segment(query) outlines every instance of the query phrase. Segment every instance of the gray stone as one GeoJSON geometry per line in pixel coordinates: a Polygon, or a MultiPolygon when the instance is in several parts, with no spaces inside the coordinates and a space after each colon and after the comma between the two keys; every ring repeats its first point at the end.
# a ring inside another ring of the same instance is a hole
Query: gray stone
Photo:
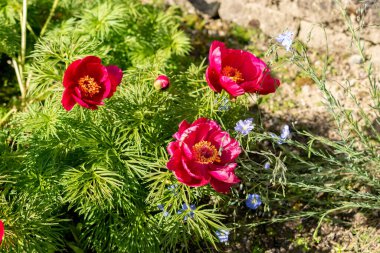
{"type": "Polygon", "coordinates": [[[366,51],[367,54],[371,56],[371,61],[373,64],[374,69],[374,73],[379,72],[380,70],[380,45],[374,45],[376,46],[369,47],[366,51]]]}
{"type": "Polygon", "coordinates": [[[335,1],[333,0],[282,0],[279,2],[278,9],[282,12],[304,20],[320,23],[325,22],[331,22],[337,20],[339,17],[339,11],[336,7],[335,1]]]}
{"type": "Polygon", "coordinates": [[[363,60],[361,56],[357,54],[350,56],[349,59],[349,63],[352,65],[359,64],[363,63],[363,60]]]}
{"type": "Polygon", "coordinates": [[[368,4],[367,8],[365,10],[365,16],[364,20],[365,26],[361,34],[364,39],[376,44],[380,44],[380,1],[376,1],[378,2],[372,4],[368,4]]]}
{"type": "Polygon", "coordinates": [[[205,14],[206,14],[211,17],[215,17],[218,15],[218,11],[220,6],[220,2],[207,0],[189,0],[189,1],[196,9],[205,14]]]}
{"type": "Polygon", "coordinates": [[[329,51],[337,51],[350,50],[351,46],[351,37],[343,33],[337,32],[330,28],[324,28],[320,26],[322,25],[312,23],[307,21],[301,21],[299,35],[299,39],[303,41],[310,47],[325,50],[327,45],[329,51]]]}
{"type": "MultiPolygon", "coordinates": [[[[326,47],[326,42],[331,51],[352,51],[351,35],[348,30],[335,0],[163,0],[169,3],[179,5],[190,12],[202,13],[208,16],[214,17],[218,14],[224,20],[231,21],[243,26],[247,26],[259,28],[267,35],[274,37],[286,30],[293,31],[303,41],[310,47],[324,50],[326,47]],[[322,23],[325,27],[325,31],[321,27],[322,23]],[[325,37],[325,32],[327,36],[327,42],[325,37]]],[[[364,27],[358,34],[364,39],[364,44],[375,45],[371,50],[376,49],[376,45],[380,44],[380,0],[368,0],[364,1],[352,0],[342,0],[342,6],[347,12],[355,28],[359,27],[358,18],[362,16],[364,27]]],[[[374,60],[378,56],[373,56],[374,60]]]]}
{"type": "Polygon", "coordinates": [[[263,4],[254,3],[249,1],[245,2],[246,1],[226,0],[222,0],[220,9],[219,10],[219,14],[221,18],[227,20],[235,22],[240,25],[246,26],[254,24],[257,26],[258,25],[261,30],[268,35],[275,36],[287,29],[296,32],[298,29],[299,22],[292,16],[266,6],[263,4]]]}
{"type": "MultiPolygon", "coordinates": [[[[166,0],[166,4],[167,3],[171,5],[177,5],[186,10],[187,12],[192,13],[198,13],[209,16],[210,17],[215,17],[218,15],[218,11],[220,6],[220,1],[216,0],[166,0]]],[[[143,0],[146,1],[148,0],[143,0]]]]}

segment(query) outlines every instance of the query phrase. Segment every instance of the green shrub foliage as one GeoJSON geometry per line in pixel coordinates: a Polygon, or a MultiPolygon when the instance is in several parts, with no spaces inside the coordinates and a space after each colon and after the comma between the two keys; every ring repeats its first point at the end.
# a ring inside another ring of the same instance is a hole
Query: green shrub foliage
{"type": "MultiPolygon", "coordinates": [[[[228,102],[229,110],[221,109],[228,96],[214,94],[204,81],[205,61],[196,59],[190,64],[189,55],[191,48],[189,37],[180,29],[180,11],[172,7],[166,9],[144,4],[137,0],[79,1],[66,0],[56,1],[17,1],[9,0],[0,2],[0,59],[11,62],[14,73],[9,77],[0,73],[1,79],[19,88],[21,96],[10,104],[6,112],[0,111],[0,217],[5,225],[5,237],[0,249],[5,252],[170,252],[176,251],[193,252],[197,248],[207,251],[218,246],[217,230],[227,230],[236,226],[249,226],[314,216],[322,219],[332,212],[348,209],[376,209],[380,208],[379,189],[379,134],[369,134],[363,130],[366,126],[357,125],[349,110],[343,108],[326,87],[324,74],[320,75],[309,61],[307,48],[299,42],[290,56],[280,58],[295,64],[320,87],[340,129],[344,124],[350,128],[339,141],[332,141],[301,130],[292,130],[297,137],[278,146],[277,139],[261,126],[259,112],[254,115],[248,110],[248,97],[241,97],[234,103],[228,102]],[[168,159],[166,148],[181,121],[185,119],[191,122],[201,116],[216,120],[221,127],[239,140],[243,151],[239,158],[238,175],[243,182],[232,189],[231,195],[220,195],[209,186],[194,188],[181,184],[165,166],[168,159]],[[77,105],[69,113],[61,106],[63,74],[69,64],[88,55],[99,56],[105,65],[117,65],[124,70],[123,80],[112,98],[97,110],[88,110],[77,105]],[[288,209],[284,201],[307,201],[312,208],[300,212],[288,210],[278,217],[255,219],[237,217],[236,211],[245,208],[244,202],[247,193],[259,193],[262,197],[264,211],[288,209]],[[254,116],[256,124],[254,132],[246,136],[237,135],[233,128],[238,120],[254,116]],[[164,92],[156,91],[152,83],[159,74],[167,74],[171,79],[171,88],[164,92]],[[184,203],[188,206],[195,204],[195,209],[181,210],[184,203]],[[226,214],[232,214],[234,225],[230,219],[227,229],[226,214]],[[271,170],[262,169],[267,160],[271,163],[271,170]],[[326,194],[326,200],[315,198],[320,193],[326,194]],[[370,187],[365,193],[360,190],[360,186],[370,187]]],[[[373,111],[379,115],[379,94],[370,64],[367,69],[374,101],[373,111]]],[[[278,60],[275,45],[267,54],[278,60]]],[[[360,41],[353,28],[354,40],[360,41]]]]}

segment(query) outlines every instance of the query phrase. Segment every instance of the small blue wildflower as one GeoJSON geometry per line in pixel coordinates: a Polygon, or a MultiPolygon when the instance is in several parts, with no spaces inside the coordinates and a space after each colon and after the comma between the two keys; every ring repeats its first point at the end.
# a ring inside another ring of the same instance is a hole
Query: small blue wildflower
{"type": "Polygon", "coordinates": [[[273,138],[277,138],[279,137],[275,134],[271,132],[269,132],[269,135],[273,138]]]}
{"type": "Polygon", "coordinates": [[[277,143],[281,145],[282,144],[283,144],[282,138],[281,140],[280,137],[275,134],[270,132],[269,134],[272,138],[277,140],[277,143]]]}
{"type": "Polygon", "coordinates": [[[231,107],[229,103],[231,101],[227,98],[223,97],[219,95],[218,95],[216,99],[214,100],[214,104],[219,104],[218,109],[220,111],[226,111],[230,109],[231,107]]]}
{"type": "Polygon", "coordinates": [[[175,185],[171,185],[167,187],[168,190],[175,195],[177,195],[177,187],[179,186],[175,185]]]}
{"type": "Polygon", "coordinates": [[[224,98],[221,102],[220,106],[219,106],[218,110],[222,111],[226,111],[230,109],[231,105],[230,107],[229,101],[231,101],[227,98],[224,98]]]}
{"type": "Polygon", "coordinates": [[[270,164],[271,166],[270,162],[266,162],[264,165],[264,169],[266,169],[266,170],[270,169],[270,164]]]}
{"type": "Polygon", "coordinates": [[[252,118],[249,118],[245,120],[240,120],[236,123],[235,130],[236,131],[242,134],[242,135],[246,135],[254,129],[253,120],[252,118]]]}
{"type": "Polygon", "coordinates": [[[288,125],[284,125],[284,126],[281,131],[281,135],[279,136],[277,136],[277,135],[273,133],[269,133],[270,136],[275,139],[279,139],[277,141],[277,143],[281,145],[282,144],[286,141],[285,140],[289,138],[290,136],[290,127],[288,125]]]}
{"type": "Polygon", "coordinates": [[[185,222],[187,220],[188,216],[191,218],[195,217],[194,216],[194,214],[193,210],[197,209],[195,208],[197,207],[193,204],[190,205],[190,208],[188,208],[187,204],[185,203],[182,204],[182,210],[181,208],[178,212],[177,210],[177,214],[180,214],[188,210],[189,209],[190,209],[189,215],[188,213],[184,218],[185,222]]]}
{"type": "Polygon", "coordinates": [[[288,138],[290,134],[290,129],[288,125],[284,125],[281,131],[281,133],[280,138],[284,140],[288,138]]]}
{"type": "Polygon", "coordinates": [[[159,210],[163,211],[163,216],[166,217],[169,215],[169,214],[170,213],[165,210],[163,205],[161,204],[159,204],[158,207],[159,210]]]}
{"type": "Polygon", "coordinates": [[[293,37],[294,33],[290,31],[285,31],[285,32],[281,34],[276,38],[277,42],[281,43],[282,47],[283,45],[287,51],[290,51],[293,40],[293,37]]]}
{"type": "Polygon", "coordinates": [[[220,242],[225,243],[223,242],[228,242],[229,238],[227,237],[229,237],[229,233],[231,233],[227,230],[217,230],[215,233],[217,236],[220,242]]]}
{"type": "Polygon", "coordinates": [[[258,208],[262,203],[261,198],[258,194],[248,194],[248,196],[246,200],[246,206],[251,209],[253,209],[253,210],[258,208]]]}

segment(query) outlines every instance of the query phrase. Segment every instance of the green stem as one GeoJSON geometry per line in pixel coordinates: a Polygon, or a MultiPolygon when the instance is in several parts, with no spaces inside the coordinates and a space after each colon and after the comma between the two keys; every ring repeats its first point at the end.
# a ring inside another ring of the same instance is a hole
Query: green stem
{"type": "Polygon", "coordinates": [[[32,35],[35,40],[38,40],[38,37],[33,30],[29,23],[27,23],[27,29],[28,29],[30,34],[32,35]]]}
{"type": "Polygon", "coordinates": [[[23,67],[25,63],[26,42],[26,38],[27,20],[27,0],[23,0],[22,18],[21,25],[21,62],[20,60],[22,67],[23,67]]]}
{"type": "Polygon", "coordinates": [[[23,0],[23,4],[21,18],[20,16],[21,24],[21,47],[19,61],[18,63],[15,59],[12,59],[12,63],[16,73],[18,83],[20,88],[22,105],[24,102],[26,95],[26,89],[24,83],[24,79],[23,75],[25,63],[26,45],[26,41],[27,19],[27,0],[23,0]]]}
{"type": "Polygon", "coordinates": [[[13,113],[17,111],[17,110],[14,106],[0,121],[0,126],[2,126],[13,113]]]}
{"type": "Polygon", "coordinates": [[[22,99],[24,99],[26,95],[26,91],[24,86],[23,83],[21,74],[20,70],[19,65],[15,59],[13,57],[12,59],[12,63],[15,70],[16,75],[20,90],[22,99]]]}
{"type": "Polygon", "coordinates": [[[41,32],[40,33],[40,37],[42,37],[45,32],[48,25],[53,15],[58,4],[58,0],[56,0],[54,1],[52,6],[48,17],[45,23],[42,28],[41,32]]]}

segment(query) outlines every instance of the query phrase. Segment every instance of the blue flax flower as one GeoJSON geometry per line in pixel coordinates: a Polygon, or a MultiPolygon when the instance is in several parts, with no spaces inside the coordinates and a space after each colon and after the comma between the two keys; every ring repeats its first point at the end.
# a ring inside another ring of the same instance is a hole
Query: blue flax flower
{"type": "Polygon", "coordinates": [[[284,46],[287,51],[290,51],[293,40],[293,37],[294,33],[290,31],[285,31],[285,32],[279,35],[278,36],[276,39],[282,46],[284,46]]]}
{"type": "Polygon", "coordinates": [[[280,138],[285,140],[286,139],[289,137],[290,133],[290,129],[288,125],[284,125],[283,129],[282,127],[280,138]]]}
{"type": "Polygon", "coordinates": [[[218,94],[215,100],[214,99],[214,104],[217,105],[218,105],[218,110],[221,111],[226,111],[230,109],[231,108],[230,101],[229,99],[219,94],[218,94]]]}
{"type": "Polygon", "coordinates": [[[218,230],[215,232],[220,242],[225,243],[223,242],[228,242],[229,238],[227,237],[229,237],[229,233],[231,233],[227,230],[218,230]]]}
{"type": "Polygon", "coordinates": [[[246,135],[254,129],[253,120],[252,118],[249,118],[245,120],[239,120],[236,125],[234,129],[238,132],[242,134],[242,135],[246,135]]]}
{"type": "Polygon", "coordinates": [[[193,218],[194,216],[194,212],[192,211],[196,209],[196,206],[193,204],[190,205],[190,208],[188,208],[187,204],[185,203],[182,204],[182,210],[181,208],[178,212],[177,210],[177,214],[180,214],[188,210],[189,209],[190,209],[190,211],[184,218],[185,222],[188,218],[188,217],[193,218]]]}
{"type": "Polygon", "coordinates": [[[251,209],[255,210],[256,209],[262,204],[261,197],[257,194],[248,194],[248,196],[246,200],[246,206],[251,209]]]}
{"type": "Polygon", "coordinates": [[[220,111],[226,111],[230,109],[229,99],[225,98],[221,101],[219,108],[218,106],[218,110],[220,111]]]}
{"type": "Polygon", "coordinates": [[[266,162],[264,165],[264,169],[266,169],[266,170],[270,169],[270,164],[271,166],[270,162],[266,162]]]}
{"type": "Polygon", "coordinates": [[[168,190],[175,195],[177,195],[177,187],[179,186],[175,185],[171,185],[167,187],[168,190]]]}
{"type": "Polygon", "coordinates": [[[169,215],[169,214],[170,213],[165,210],[163,205],[161,204],[158,205],[159,210],[163,211],[163,216],[166,217],[169,215]]]}
{"type": "Polygon", "coordinates": [[[290,127],[288,125],[284,125],[284,127],[282,128],[280,136],[277,136],[277,135],[273,133],[269,133],[270,136],[275,139],[279,139],[277,141],[277,143],[281,145],[282,144],[286,141],[285,140],[289,138],[290,136],[290,127]]]}

